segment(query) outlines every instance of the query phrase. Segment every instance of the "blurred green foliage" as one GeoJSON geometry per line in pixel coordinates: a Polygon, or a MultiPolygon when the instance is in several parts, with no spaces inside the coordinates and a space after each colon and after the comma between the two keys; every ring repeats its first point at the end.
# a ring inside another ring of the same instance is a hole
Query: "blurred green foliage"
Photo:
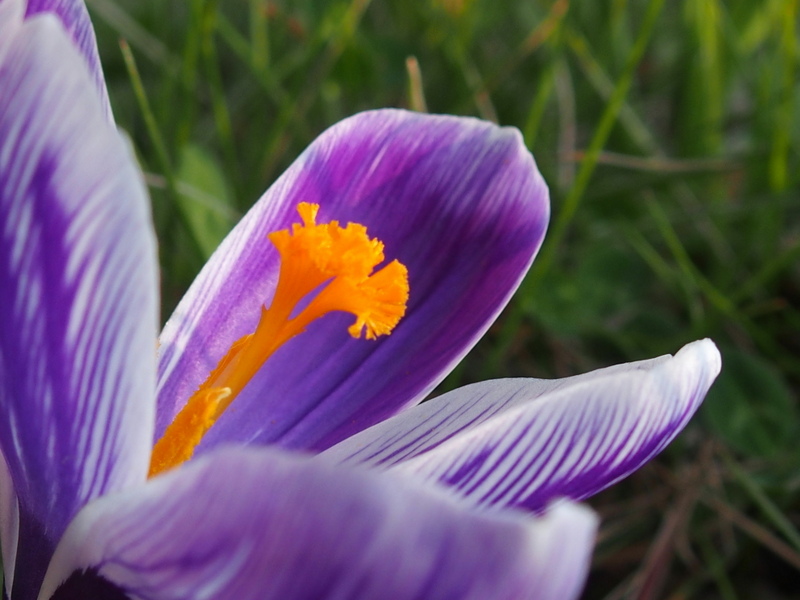
{"type": "Polygon", "coordinates": [[[605,519],[587,598],[800,599],[800,452],[797,441],[800,379],[800,109],[797,78],[799,54],[797,0],[571,0],[363,0],[233,1],[89,0],[117,121],[132,138],[150,186],[162,254],[165,317],[224,233],[317,134],[338,120],[360,110],[391,105],[478,116],[520,128],[551,189],[553,216],[549,236],[533,269],[501,319],[445,385],[505,375],[562,376],[609,364],[672,352],[691,339],[710,336],[724,349],[724,370],[700,416],[659,461],[592,501],[605,519]]]}

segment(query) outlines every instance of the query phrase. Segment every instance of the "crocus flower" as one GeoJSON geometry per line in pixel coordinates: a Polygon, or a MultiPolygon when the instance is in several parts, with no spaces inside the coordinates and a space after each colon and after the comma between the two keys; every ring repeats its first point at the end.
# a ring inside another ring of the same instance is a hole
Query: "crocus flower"
{"type": "Polygon", "coordinates": [[[418,404],[486,330],[516,288],[540,246],[549,214],[546,188],[517,132],[479,121],[387,110],[358,114],[323,133],[267,192],[216,251],[168,322],[155,357],[157,307],[155,246],[144,187],[124,142],[111,125],[97,68],[73,32],[92,30],[70,0],[62,0],[24,20],[21,0],[1,0],[0,5],[0,412],[0,524],[6,596],[14,600],[33,598],[575,598],[586,575],[596,523],[592,512],[573,503],[623,478],[659,452],[686,424],[719,371],[719,354],[709,340],[692,343],[677,354],[555,381],[521,379],[484,382],[418,404]]]}

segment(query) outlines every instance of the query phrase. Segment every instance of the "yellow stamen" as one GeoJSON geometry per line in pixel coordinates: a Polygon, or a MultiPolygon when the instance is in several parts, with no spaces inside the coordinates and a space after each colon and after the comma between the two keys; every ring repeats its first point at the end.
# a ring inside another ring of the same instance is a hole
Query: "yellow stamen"
{"type": "Polygon", "coordinates": [[[373,269],[384,260],[383,245],[379,240],[369,238],[365,227],[353,222],[342,228],[336,220],[325,224],[315,223],[319,205],[302,203],[297,206],[303,223],[268,235],[280,254],[281,264],[278,283],[270,308],[262,308],[261,317],[255,331],[236,341],[166,430],[154,447],[150,469],[150,477],[176,466],[189,459],[205,434],[271,355],[288,340],[304,331],[311,322],[332,311],[350,312],[357,319],[347,330],[356,339],[364,333],[367,340],[389,334],[405,313],[409,290],[407,268],[395,260],[373,273],[373,269]],[[314,297],[296,316],[292,316],[299,302],[316,290],[314,297]]]}

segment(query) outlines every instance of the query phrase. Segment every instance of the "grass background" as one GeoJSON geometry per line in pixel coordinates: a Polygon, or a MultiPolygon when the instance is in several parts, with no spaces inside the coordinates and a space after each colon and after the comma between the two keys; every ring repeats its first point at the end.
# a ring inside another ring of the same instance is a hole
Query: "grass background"
{"type": "Polygon", "coordinates": [[[693,338],[712,337],[723,351],[723,372],[698,417],[660,459],[590,502],[604,518],[586,599],[800,599],[800,467],[798,390],[800,386],[800,236],[797,0],[507,0],[299,0],[294,2],[262,0],[89,0],[117,122],[131,135],[150,187],[162,253],[164,314],[168,313],[226,231],[315,136],[337,120],[364,109],[393,106],[481,117],[519,128],[551,188],[553,218],[547,240],[529,276],[501,319],[444,386],[509,375],[566,376],[609,364],[672,352],[693,338]]]}

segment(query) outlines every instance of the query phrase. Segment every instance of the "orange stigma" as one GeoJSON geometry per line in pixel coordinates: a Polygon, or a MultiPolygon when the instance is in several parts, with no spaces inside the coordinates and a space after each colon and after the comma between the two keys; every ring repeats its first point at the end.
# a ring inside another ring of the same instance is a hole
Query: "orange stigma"
{"type": "Polygon", "coordinates": [[[363,225],[351,223],[342,228],[336,220],[323,224],[315,223],[319,205],[301,202],[297,208],[303,223],[267,235],[281,256],[279,279],[270,308],[261,308],[261,316],[255,331],[234,342],[215,368],[174,419],[153,448],[149,477],[172,468],[189,459],[205,434],[266,361],[285,342],[304,331],[311,322],[330,312],[343,311],[354,315],[356,320],[347,330],[355,338],[373,339],[391,332],[405,313],[409,290],[407,268],[395,259],[374,273],[374,268],[384,260],[382,241],[369,238],[363,225]],[[298,304],[312,292],[316,292],[306,306],[292,317],[298,304]]]}

